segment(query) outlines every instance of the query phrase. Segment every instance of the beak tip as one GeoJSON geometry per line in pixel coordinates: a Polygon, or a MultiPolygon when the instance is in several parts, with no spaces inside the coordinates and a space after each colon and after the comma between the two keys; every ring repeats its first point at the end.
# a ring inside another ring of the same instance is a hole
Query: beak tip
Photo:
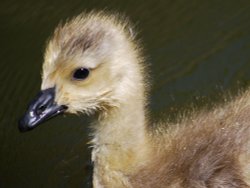
{"type": "Polygon", "coordinates": [[[20,132],[26,132],[32,129],[26,125],[28,124],[24,121],[24,118],[23,118],[19,120],[18,123],[18,128],[20,132]]]}
{"type": "Polygon", "coordinates": [[[19,132],[23,133],[28,131],[29,129],[22,127],[19,126],[19,128],[18,126],[19,132]]]}

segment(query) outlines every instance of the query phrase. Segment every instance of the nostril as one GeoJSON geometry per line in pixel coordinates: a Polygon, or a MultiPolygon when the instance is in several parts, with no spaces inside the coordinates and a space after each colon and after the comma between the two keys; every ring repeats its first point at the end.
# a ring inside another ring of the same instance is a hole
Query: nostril
{"type": "Polygon", "coordinates": [[[46,109],[47,108],[46,105],[42,105],[38,107],[36,111],[37,116],[38,115],[41,115],[46,109]]]}

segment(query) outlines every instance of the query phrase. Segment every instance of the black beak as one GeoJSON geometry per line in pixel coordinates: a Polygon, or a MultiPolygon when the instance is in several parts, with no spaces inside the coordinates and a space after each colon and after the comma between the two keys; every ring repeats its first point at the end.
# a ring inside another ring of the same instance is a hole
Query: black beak
{"type": "Polygon", "coordinates": [[[40,124],[41,123],[53,117],[63,113],[67,108],[68,107],[64,105],[60,106],[56,104],[54,100],[55,98],[55,87],[40,91],[37,96],[30,104],[27,111],[23,117],[19,120],[19,128],[20,132],[23,132],[28,131],[34,128],[40,124]]]}

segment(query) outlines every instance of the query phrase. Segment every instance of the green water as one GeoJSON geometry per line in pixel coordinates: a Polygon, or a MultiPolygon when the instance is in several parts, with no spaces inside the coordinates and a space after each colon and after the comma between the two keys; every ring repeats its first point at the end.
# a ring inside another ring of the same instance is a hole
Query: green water
{"type": "Polygon", "coordinates": [[[124,13],[129,16],[139,30],[139,36],[143,41],[151,68],[152,88],[150,103],[150,108],[153,117],[170,117],[174,119],[177,113],[193,106],[200,107],[208,104],[220,102],[223,98],[221,93],[229,92],[234,96],[239,89],[249,87],[250,73],[250,0],[204,1],[193,0],[187,1],[175,0],[155,1],[151,0],[145,1],[135,1],[129,0],[119,1],[115,0],[89,1],[83,0],[61,1],[1,0],[0,5],[0,32],[1,36],[0,49],[0,78],[1,82],[0,95],[0,187],[7,188],[23,187],[27,188],[42,187],[88,187],[90,170],[89,163],[89,151],[86,147],[89,118],[70,116],[56,118],[42,125],[30,132],[22,134],[17,131],[17,120],[23,113],[28,103],[40,89],[40,75],[45,42],[59,21],[78,14],[84,10],[101,9],[112,10],[124,13]]]}

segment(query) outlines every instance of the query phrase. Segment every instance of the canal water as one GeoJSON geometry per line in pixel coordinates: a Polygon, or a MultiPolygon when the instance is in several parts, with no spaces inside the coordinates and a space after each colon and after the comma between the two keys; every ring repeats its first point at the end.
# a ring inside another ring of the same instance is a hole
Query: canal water
{"type": "Polygon", "coordinates": [[[250,1],[244,0],[214,1],[182,0],[146,1],[118,0],[83,0],[59,1],[39,0],[35,1],[29,0],[18,1],[14,0],[1,0],[0,5],[0,32],[1,36],[0,49],[0,137],[0,188],[23,187],[27,188],[68,187],[89,187],[91,168],[89,160],[88,137],[88,125],[91,119],[83,116],[61,116],[47,122],[30,132],[20,134],[17,128],[17,121],[24,112],[28,103],[39,91],[41,80],[40,76],[44,50],[46,41],[60,21],[75,16],[83,11],[98,10],[109,10],[123,13],[128,16],[137,28],[139,38],[143,41],[147,60],[150,65],[150,74],[152,86],[149,109],[153,118],[167,118],[175,122],[178,113],[182,113],[194,108],[199,109],[205,107],[209,107],[224,101],[224,95],[235,96],[240,90],[244,90],[249,86],[250,74],[250,1]]]}

